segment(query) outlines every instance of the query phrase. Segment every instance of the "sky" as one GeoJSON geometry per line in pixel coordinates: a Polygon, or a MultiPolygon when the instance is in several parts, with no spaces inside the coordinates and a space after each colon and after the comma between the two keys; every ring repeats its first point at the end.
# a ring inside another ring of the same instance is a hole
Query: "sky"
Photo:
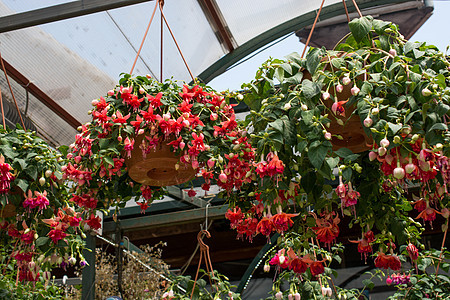
{"type": "MultiPolygon", "coordinates": [[[[292,35],[281,42],[261,52],[250,59],[240,64],[236,67],[213,79],[208,85],[219,91],[226,90],[239,90],[242,83],[249,82],[252,80],[259,66],[270,57],[281,58],[293,52],[301,52],[304,46],[295,35],[292,35]]],[[[433,0],[434,11],[432,15],[413,36],[410,40],[417,41],[424,41],[428,44],[431,44],[436,46],[445,53],[446,47],[450,45],[450,0],[433,0]]],[[[450,55],[450,50],[446,53],[450,55]]]]}

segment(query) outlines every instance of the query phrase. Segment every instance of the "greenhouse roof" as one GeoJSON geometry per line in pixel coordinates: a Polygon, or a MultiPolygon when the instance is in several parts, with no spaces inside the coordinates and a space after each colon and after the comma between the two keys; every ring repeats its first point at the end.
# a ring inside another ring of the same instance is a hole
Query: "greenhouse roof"
{"type": "MultiPolygon", "coordinates": [[[[88,121],[90,117],[87,113],[91,106],[91,101],[103,95],[117,83],[120,73],[129,73],[141,44],[156,2],[147,0],[84,0],[76,1],[60,0],[57,4],[51,0],[20,1],[14,0],[0,0],[0,51],[12,80],[13,90],[21,110],[33,123],[38,132],[53,145],[69,144],[73,141],[77,126],[88,121]]],[[[311,25],[321,2],[317,0],[302,1],[288,0],[273,1],[269,0],[252,1],[222,0],[190,0],[176,1],[166,0],[162,10],[194,76],[206,82],[225,71],[231,66],[254,51],[275,40],[311,25]]],[[[191,78],[166,25],[163,31],[163,68],[161,73],[161,17],[157,10],[132,74],[139,75],[150,74],[157,78],[174,78],[190,82],[191,78]]],[[[425,10],[429,16],[432,10],[421,1],[363,0],[357,2],[364,14],[411,10],[425,10]]],[[[344,6],[340,0],[328,0],[320,16],[320,22],[329,19],[339,22],[346,22],[344,6]]],[[[4,97],[12,101],[4,77],[0,81],[4,97]]],[[[355,10],[350,0],[346,2],[350,12],[355,10]]],[[[423,22],[427,17],[420,16],[418,23],[423,22]]]]}

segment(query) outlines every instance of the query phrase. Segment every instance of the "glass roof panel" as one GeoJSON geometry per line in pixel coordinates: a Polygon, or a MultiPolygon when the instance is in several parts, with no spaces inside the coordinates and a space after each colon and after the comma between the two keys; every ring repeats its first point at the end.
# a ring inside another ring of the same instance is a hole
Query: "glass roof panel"
{"type": "Polygon", "coordinates": [[[75,0],[57,0],[59,1],[51,0],[35,0],[31,1],[27,0],[2,0],[2,1],[10,10],[5,14],[3,15],[8,15],[16,12],[18,13],[43,8],[54,5],[58,4],[62,4],[71,2],[75,2],[75,0]]]}
{"type": "MultiPolygon", "coordinates": [[[[280,0],[276,1],[270,0],[259,0],[257,4],[253,1],[231,0],[216,0],[237,43],[241,45],[256,36],[272,28],[296,17],[319,8],[322,1],[318,0],[301,1],[295,0],[280,0]]],[[[330,0],[325,3],[328,6],[341,1],[339,0],[330,0]]]]}

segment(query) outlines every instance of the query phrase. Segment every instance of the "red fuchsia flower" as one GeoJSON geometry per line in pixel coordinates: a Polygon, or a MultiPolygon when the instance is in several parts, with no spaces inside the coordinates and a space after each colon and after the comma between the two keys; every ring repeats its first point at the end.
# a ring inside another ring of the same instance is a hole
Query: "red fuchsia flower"
{"type": "Polygon", "coordinates": [[[93,215],[95,214],[90,214],[92,215],[88,218],[90,219],[85,220],[85,223],[92,229],[97,230],[101,228],[101,218],[98,216],[93,215]]]}
{"type": "Polygon", "coordinates": [[[236,207],[232,209],[234,210],[228,209],[228,210],[225,215],[225,218],[229,220],[231,223],[230,225],[232,229],[236,228],[237,224],[241,221],[243,220],[244,216],[240,208],[236,209],[236,207]]]}
{"type": "Polygon", "coordinates": [[[436,217],[436,213],[441,214],[440,212],[430,207],[428,201],[427,203],[427,208],[422,211],[416,218],[416,219],[421,218],[425,221],[429,221],[432,226],[432,221],[434,221],[436,217]]]}
{"type": "Polygon", "coordinates": [[[282,233],[288,230],[293,224],[294,223],[291,218],[296,216],[299,214],[288,214],[281,212],[275,215],[271,218],[274,228],[274,229],[280,233],[282,233]]]}
{"type": "Polygon", "coordinates": [[[270,161],[268,162],[267,167],[267,175],[270,176],[274,176],[283,173],[285,165],[284,165],[283,161],[280,160],[277,155],[273,155],[270,161]]]}
{"type": "Polygon", "coordinates": [[[351,241],[350,239],[350,242],[359,244],[358,245],[358,252],[361,253],[361,256],[364,256],[365,261],[367,261],[367,255],[373,251],[371,244],[375,239],[372,231],[367,231],[363,236],[363,238],[357,241],[351,241]]]}
{"type": "Polygon", "coordinates": [[[258,221],[257,219],[252,217],[248,217],[237,224],[236,229],[238,234],[237,237],[239,239],[244,237],[244,234],[247,238],[251,243],[253,238],[257,233],[256,229],[257,227],[258,221]]]}
{"type": "Polygon", "coordinates": [[[113,120],[114,123],[121,124],[126,124],[131,114],[129,113],[128,115],[124,116],[122,115],[120,111],[117,111],[115,115],[116,115],[116,118],[114,119],[113,120]]]}
{"type": "Polygon", "coordinates": [[[274,225],[271,218],[269,217],[263,217],[259,222],[257,226],[257,232],[263,234],[261,235],[265,235],[269,240],[270,234],[275,230],[274,225]]]}
{"type": "Polygon", "coordinates": [[[161,100],[163,94],[164,93],[160,92],[154,97],[150,95],[146,95],[147,98],[151,105],[152,106],[155,108],[157,108],[161,106],[162,105],[161,100]]]}
{"type": "Polygon", "coordinates": [[[375,262],[375,267],[385,269],[393,269],[391,270],[396,271],[400,270],[401,266],[401,262],[399,258],[395,255],[387,255],[382,252],[378,252],[378,255],[374,262],[375,262]]]}
{"type": "Polygon", "coordinates": [[[142,193],[142,197],[146,200],[148,201],[152,199],[152,190],[149,186],[143,185],[142,185],[140,189],[142,193]]]}
{"type": "Polygon", "coordinates": [[[10,188],[10,184],[15,178],[10,171],[13,170],[11,166],[7,163],[5,163],[5,158],[1,153],[0,155],[0,194],[4,194],[8,192],[10,188]]]}
{"type": "Polygon", "coordinates": [[[197,192],[192,188],[188,191],[188,196],[191,197],[192,197],[196,196],[197,192]]]}
{"type": "Polygon", "coordinates": [[[345,117],[345,109],[344,104],[348,102],[348,100],[344,100],[346,101],[335,101],[332,106],[331,109],[334,114],[338,116],[342,116],[345,117]]]}
{"type": "Polygon", "coordinates": [[[55,243],[53,244],[57,244],[59,240],[65,239],[64,238],[68,235],[65,232],[59,229],[53,229],[48,233],[48,237],[55,243]]]}
{"type": "Polygon", "coordinates": [[[34,241],[35,230],[31,230],[26,233],[23,233],[20,237],[21,241],[26,244],[28,245],[33,243],[34,241]]]}
{"type": "Polygon", "coordinates": [[[309,264],[313,262],[308,256],[301,258],[297,256],[292,248],[289,248],[288,252],[287,252],[289,260],[288,259],[289,269],[291,270],[298,274],[303,274],[308,269],[309,265],[309,264]]]}
{"type": "Polygon", "coordinates": [[[145,212],[148,208],[149,206],[149,202],[147,201],[143,201],[145,202],[135,202],[140,206],[141,210],[141,214],[145,213],[145,212]]]}
{"type": "Polygon", "coordinates": [[[413,244],[409,243],[407,247],[406,248],[407,251],[409,256],[414,263],[418,258],[418,254],[419,255],[417,247],[413,244]]]}
{"type": "Polygon", "coordinates": [[[314,261],[309,265],[310,271],[312,275],[312,276],[316,276],[321,274],[324,273],[325,269],[324,271],[323,261],[314,261]]]}
{"type": "Polygon", "coordinates": [[[316,227],[312,227],[316,234],[319,241],[328,245],[332,243],[336,239],[339,234],[339,229],[338,225],[341,221],[337,215],[334,219],[335,212],[328,213],[323,211],[322,216],[324,218],[318,218],[314,213],[313,215],[316,221],[316,227]]]}

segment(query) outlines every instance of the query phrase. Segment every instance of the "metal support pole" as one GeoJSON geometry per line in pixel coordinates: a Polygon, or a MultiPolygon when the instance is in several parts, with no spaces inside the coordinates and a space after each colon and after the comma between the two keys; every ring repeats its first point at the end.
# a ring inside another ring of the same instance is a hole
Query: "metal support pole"
{"type": "Polygon", "coordinates": [[[83,251],[83,255],[88,265],[84,267],[82,274],[82,300],[95,300],[95,253],[96,241],[95,236],[88,234],[86,238],[86,250],[83,251]]]}

